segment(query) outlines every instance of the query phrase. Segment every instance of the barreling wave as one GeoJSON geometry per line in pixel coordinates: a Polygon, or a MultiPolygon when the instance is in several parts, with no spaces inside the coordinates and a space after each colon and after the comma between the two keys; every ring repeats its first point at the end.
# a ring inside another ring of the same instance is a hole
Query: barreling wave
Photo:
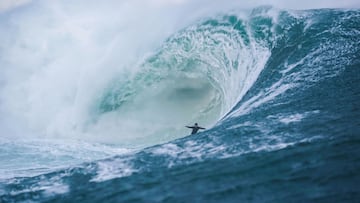
{"type": "Polygon", "coordinates": [[[75,167],[69,167],[39,176],[6,180],[0,191],[1,201],[74,201],[79,199],[83,201],[144,201],[197,201],[201,202],[216,201],[295,201],[343,201],[356,199],[359,195],[354,178],[358,179],[359,161],[359,141],[358,136],[360,111],[357,106],[360,97],[358,68],[360,64],[359,29],[359,11],[330,9],[299,11],[286,11],[264,6],[248,11],[235,11],[202,19],[175,33],[148,56],[138,61],[134,66],[111,77],[102,88],[98,88],[87,109],[88,117],[77,124],[81,126],[79,133],[98,135],[103,142],[118,143],[123,146],[147,147],[98,161],[91,161],[75,167]],[[206,132],[193,136],[182,137],[188,132],[183,129],[184,124],[196,121],[211,127],[206,132]]]}
{"type": "MultiPolygon", "coordinates": [[[[276,16],[270,16],[266,13],[271,8],[261,8],[253,12],[249,19],[238,17],[235,13],[231,15],[220,15],[214,18],[210,18],[182,30],[171,37],[151,56],[144,60],[138,71],[120,75],[111,80],[95,107],[95,114],[96,126],[104,118],[111,116],[118,121],[117,125],[121,129],[125,129],[126,133],[131,135],[129,142],[135,142],[140,135],[142,142],[153,144],[159,142],[167,141],[187,135],[183,128],[184,124],[198,122],[206,126],[212,126],[231,110],[254,83],[269,58],[271,46],[274,42],[272,37],[277,33],[271,33],[276,25],[276,16]]],[[[127,142],[125,137],[121,137],[120,142],[127,142]]],[[[110,122],[106,118],[104,122],[110,122]]]]}

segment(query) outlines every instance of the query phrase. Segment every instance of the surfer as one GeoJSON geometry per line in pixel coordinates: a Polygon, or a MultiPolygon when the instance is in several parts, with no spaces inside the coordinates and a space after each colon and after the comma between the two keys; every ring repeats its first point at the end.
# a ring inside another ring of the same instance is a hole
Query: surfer
{"type": "Polygon", "coordinates": [[[192,130],[191,134],[196,134],[197,133],[199,129],[206,129],[197,125],[199,124],[195,123],[194,126],[185,126],[185,127],[193,129],[192,130]]]}

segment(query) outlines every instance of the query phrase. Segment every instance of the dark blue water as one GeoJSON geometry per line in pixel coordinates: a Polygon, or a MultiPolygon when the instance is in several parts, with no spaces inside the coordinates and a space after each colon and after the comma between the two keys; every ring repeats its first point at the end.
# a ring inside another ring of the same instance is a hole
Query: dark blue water
{"type": "MultiPolygon", "coordinates": [[[[123,80],[117,83],[125,86],[114,88],[113,81],[95,106],[95,119],[108,112],[121,111],[129,103],[136,102],[136,92],[146,91],[141,85],[151,86],[173,75],[162,72],[177,70],[179,74],[195,72],[205,74],[212,86],[203,85],[199,88],[214,95],[216,105],[203,104],[210,110],[195,117],[209,123],[217,120],[216,124],[204,132],[154,145],[132,152],[97,161],[89,162],[30,177],[14,177],[0,182],[0,202],[359,202],[360,190],[358,186],[360,179],[360,111],[359,107],[360,95],[360,12],[356,10],[323,9],[300,11],[278,11],[277,21],[268,13],[275,12],[274,8],[262,7],[247,12],[247,20],[237,16],[243,12],[233,12],[225,15],[211,16],[180,31],[169,38],[158,52],[145,61],[143,67],[148,68],[133,81],[123,80]],[[243,88],[239,90],[226,82],[233,79],[230,74],[238,74],[233,69],[242,70],[238,73],[249,77],[256,76],[254,80],[246,78],[238,83],[243,88]],[[202,47],[195,44],[200,40],[198,35],[207,41],[202,47]],[[248,50],[236,52],[237,56],[229,57],[233,50],[242,49],[248,50]],[[238,99],[234,106],[223,101],[238,99]],[[251,65],[258,66],[259,74],[254,73],[251,65]],[[214,77],[224,72],[230,76],[214,77]],[[231,111],[220,110],[230,106],[231,111]],[[238,64],[248,66],[242,69],[238,64]],[[200,70],[194,67],[208,67],[200,70]],[[249,58],[242,59],[244,53],[249,58]]],[[[196,93],[199,89],[187,87],[177,91],[185,95],[196,93]]]]}

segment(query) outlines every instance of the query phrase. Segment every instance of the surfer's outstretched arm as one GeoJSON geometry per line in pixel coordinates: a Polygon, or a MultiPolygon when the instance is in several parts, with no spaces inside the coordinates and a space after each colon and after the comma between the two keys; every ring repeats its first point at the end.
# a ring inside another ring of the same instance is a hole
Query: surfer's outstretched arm
{"type": "Polygon", "coordinates": [[[195,128],[191,126],[186,126],[184,127],[191,128],[195,128]]]}

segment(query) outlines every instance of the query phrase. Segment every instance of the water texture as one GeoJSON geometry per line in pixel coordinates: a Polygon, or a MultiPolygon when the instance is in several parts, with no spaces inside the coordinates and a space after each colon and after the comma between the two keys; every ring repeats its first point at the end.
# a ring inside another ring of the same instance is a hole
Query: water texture
{"type": "MultiPolygon", "coordinates": [[[[81,10],[77,5],[49,4],[39,1],[23,7],[21,12],[2,12],[0,26],[8,32],[1,32],[0,59],[1,68],[0,85],[0,120],[0,202],[356,202],[360,197],[359,183],[360,157],[360,89],[360,10],[338,9],[288,10],[265,6],[248,9],[235,9],[213,12],[209,11],[183,19],[174,16],[164,19],[165,12],[144,21],[134,28],[116,15],[117,10],[99,7],[97,12],[108,11],[108,15],[96,18],[96,4],[89,3],[89,9],[81,10]],[[185,126],[196,122],[208,129],[195,135],[187,136],[190,132],[185,126]],[[30,14],[35,8],[40,14],[30,14]],[[148,24],[161,20],[162,24],[148,24]],[[42,14],[48,14],[48,18],[41,18],[42,14]]],[[[129,23],[138,22],[143,16],[129,15],[129,23]]],[[[120,11],[125,12],[132,6],[119,2],[120,11]]]]}

